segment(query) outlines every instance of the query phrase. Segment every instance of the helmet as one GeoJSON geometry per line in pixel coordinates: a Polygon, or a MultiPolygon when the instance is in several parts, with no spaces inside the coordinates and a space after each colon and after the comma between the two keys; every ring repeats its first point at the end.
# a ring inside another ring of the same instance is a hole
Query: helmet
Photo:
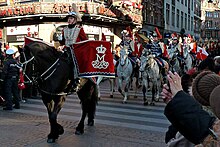
{"type": "Polygon", "coordinates": [[[72,11],[70,12],[69,12],[67,16],[66,17],[66,18],[71,17],[77,18],[77,16],[76,12],[72,11]]]}
{"type": "Polygon", "coordinates": [[[10,48],[6,50],[6,54],[9,55],[11,55],[17,52],[15,49],[11,48],[10,48]]]}

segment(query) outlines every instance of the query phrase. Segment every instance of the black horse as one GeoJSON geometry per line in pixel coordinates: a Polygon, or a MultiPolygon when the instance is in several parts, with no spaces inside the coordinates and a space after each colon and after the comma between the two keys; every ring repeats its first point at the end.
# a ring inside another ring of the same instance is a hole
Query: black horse
{"type": "MultiPolygon", "coordinates": [[[[64,133],[64,129],[57,121],[57,116],[64,104],[67,94],[72,87],[73,79],[74,79],[73,74],[74,65],[70,49],[63,53],[58,51],[53,47],[49,45],[39,41],[35,41],[25,45],[23,52],[24,57],[21,56],[24,61],[24,65],[26,68],[26,72],[25,70],[26,75],[30,75],[31,71],[35,75],[35,79],[32,80],[37,83],[38,87],[42,97],[43,102],[47,109],[50,125],[50,132],[48,136],[47,142],[52,143],[56,141],[60,135],[64,133]]],[[[82,116],[80,121],[76,129],[75,134],[79,135],[84,133],[84,120],[88,114],[88,125],[93,127],[94,123],[94,116],[98,97],[97,94],[97,86],[91,80],[87,79],[81,79],[80,82],[81,83],[80,88],[77,93],[80,100],[81,100],[82,110],[82,116]]]]}

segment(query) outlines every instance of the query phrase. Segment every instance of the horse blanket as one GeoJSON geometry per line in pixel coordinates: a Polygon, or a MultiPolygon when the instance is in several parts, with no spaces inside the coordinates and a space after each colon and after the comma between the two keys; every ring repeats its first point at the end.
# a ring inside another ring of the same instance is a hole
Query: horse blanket
{"type": "MultiPolygon", "coordinates": [[[[113,78],[115,77],[115,72],[114,68],[113,57],[111,51],[111,43],[106,41],[99,41],[88,40],[84,41],[78,42],[72,45],[73,51],[73,59],[75,63],[76,69],[79,78],[80,77],[88,78],[95,77],[100,77],[98,76],[113,78]]],[[[36,41],[44,43],[52,47],[53,45],[49,43],[43,41],[39,39],[29,37],[25,37],[25,45],[29,44],[31,42],[36,41]]]]}

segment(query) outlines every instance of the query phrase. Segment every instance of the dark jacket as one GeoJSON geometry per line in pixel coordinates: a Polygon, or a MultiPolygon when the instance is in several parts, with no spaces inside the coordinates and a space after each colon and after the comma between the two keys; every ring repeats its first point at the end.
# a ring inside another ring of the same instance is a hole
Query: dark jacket
{"type": "Polygon", "coordinates": [[[17,62],[17,60],[16,60],[11,57],[7,58],[3,63],[2,78],[4,81],[4,79],[8,79],[14,77],[20,78],[18,77],[19,75],[19,70],[21,67],[17,62]]]}
{"type": "Polygon", "coordinates": [[[177,130],[187,139],[191,142],[195,144],[200,144],[209,134],[209,128],[212,128],[212,126],[216,118],[211,116],[205,111],[204,111],[199,103],[192,97],[188,94],[182,91],[179,91],[167,105],[165,108],[164,113],[168,119],[177,130]]]}

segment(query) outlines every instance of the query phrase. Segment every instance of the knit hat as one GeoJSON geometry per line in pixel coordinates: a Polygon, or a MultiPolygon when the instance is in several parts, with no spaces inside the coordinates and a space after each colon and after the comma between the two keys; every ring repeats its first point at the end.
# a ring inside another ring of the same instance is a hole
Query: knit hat
{"type": "Polygon", "coordinates": [[[209,100],[210,96],[211,93],[213,89],[219,85],[220,85],[220,76],[210,71],[204,71],[197,75],[193,82],[192,91],[194,98],[200,103],[205,106],[210,106],[209,100]]]}
{"type": "Polygon", "coordinates": [[[214,114],[220,119],[220,95],[219,97],[220,93],[220,84],[219,86],[215,87],[212,92],[210,96],[210,101],[209,99],[210,105],[214,114]]]}

